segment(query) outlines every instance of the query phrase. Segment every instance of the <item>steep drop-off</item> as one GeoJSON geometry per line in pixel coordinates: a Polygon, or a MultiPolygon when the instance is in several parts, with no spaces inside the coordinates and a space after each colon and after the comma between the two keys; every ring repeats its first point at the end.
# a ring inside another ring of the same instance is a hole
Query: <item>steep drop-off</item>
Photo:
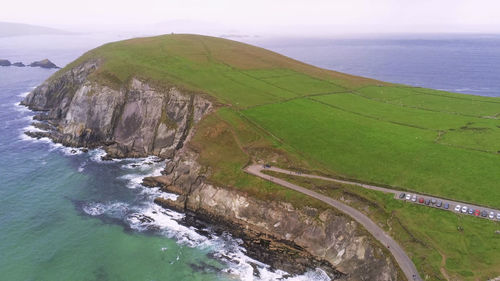
{"type": "MultiPolygon", "coordinates": [[[[39,112],[35,119],[40,121],[34,125],[44,130],[26,133],[34,137],[46,137],[68,146],[103,147],[110,157],[137,157],[155,155],[168,160],[163,176],[144,179],[144,185],[159,186],[166,191],[180,194],[176,201],[157,199],[157,204],[185,212],[195,221],[199,220],[215,225],[240,237],[245,241],[249,255],[292,273],[300,273],[308,268],[321,267],[333,278],[348,280],[401,280],[405,279],[390,255],[358,224],[346,216],[330,209],[322,210],[311,207],[298,207],[283,201],[258,199],[228,186],[215,185],[206,180],[211,177],[211,169],[198,164],[198,154],[186,144],[196,132],[196,125],[204,116],[218,110],[217,102],[224,103],[229,102],[217,96],[209,98],[211,91],[200,95],[199,85],[189,87],[171,80],[166,83],[152,82],[142,74],[137,73],[122,80],[109,77],[109,72],[103,70],[113,62],[111,58],[87,55],[59,72],[28,95],[22,103],[31,109],[39,112]]],[[[209,39],[219,44],[228,44],[228,40],[209,39]]],[[[190,76],[179,78],[183,82],[190,81],[190,76]]],[[[192,37],[196,42],[206,37],[192,37]]],[[[247,52],[244,48],[241,53],[242,60],[247,52]]],[[[128,57],[132,68],[134,58],[128,57]]],[[[231,48],[238,50],[239,42],[231,48]]],[[[166,52],[168,56],[180,55],[166,52]]],[[[208,52],[207,57],[211,59],[212,53],[208,52]]],[[[210,48],[218,48],[216,43],[210,48]]]]}

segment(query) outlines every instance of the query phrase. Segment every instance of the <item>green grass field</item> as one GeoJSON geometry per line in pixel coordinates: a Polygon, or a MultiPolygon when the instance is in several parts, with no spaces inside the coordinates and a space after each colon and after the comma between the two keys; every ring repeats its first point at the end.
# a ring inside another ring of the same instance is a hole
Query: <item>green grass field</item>
{"type": "MultiPolygon", "coordinates": [[[[87,60],[100,59],[104,64],[88,78],[111,87],[122,88],[134,77],[146,80],[159,88],[175,86],[193,94],[202,94],[217,103],[217,110],[197,125],[197,131],[189,145],[200,154],[199,162],[211,170],[209,181],[232,188],[236,188],[262,199],[286,200],[299,207],[307,205],[322,208],[326,207],[314,200],[243,173],[241,168],[253,161],[267,162],[284,167],[305,170],[418,192],[500,208],[500,99],[459,94],[392,84],[318,68],[257,47],[225,39],[194,35],[168,35],[156,37],[133,39],[104,45],[87,53],[55,75],[87,60]]],[[[442,259],[440,251],[447,255],[445,268],[453,275],[452,280],[477,280],[499,270],[500,254],[487,246],[498,242],[499,237],[489,234],[497,226],[472,218],[404,205],[391,199],[365,191],[358,193],[370,197],[381,206],[380,217],[394,214],[426,247],[408,246],[407,251],[415,257],[420,270],[434,274],[431,280],[440,280],[439,270],[442,259]],[[466,232],[456,233],[456,224],[464,224],[466,232]]]]}
{"type": "Polygon", "coordinates": [[[320,180],[304,178],[266,171],[267,174],[298,184],[342,201],[360,210],[381,226],[404,247],[416,265],[422,276],[429,276],[429,280],[445,280],[445,274],[451,280],[486,280],[494,278],[500,275],[500,256],[498,252],[500,248],[500,235],[494,233],[500,226],[500,222],[494,222],[465,215],[460,215],[420,205],[397,200],[394,200],[392,195],[355,186],[336,184],[320,180]]]}

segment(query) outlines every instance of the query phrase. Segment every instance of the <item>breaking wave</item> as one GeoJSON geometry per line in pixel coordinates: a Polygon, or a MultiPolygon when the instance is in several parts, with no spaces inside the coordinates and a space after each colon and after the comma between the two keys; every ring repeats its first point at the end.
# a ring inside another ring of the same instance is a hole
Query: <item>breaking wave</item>
{"type": "MultiPolygon", "coordinates": [[[[165,165],[165,161],[153,156],[144,158],[134,159],[129,158],[108,160],[101,160],[107,154],[102,148],[89,150],[77,169],[79,173],[83,173],[90,162],[105,166],[111,164],[117,165],[124,175],[118,176],[116,180],[123,181],[124,186],[134,192],[137,198],[132,202],[109,201],[105,202],[83,202],[80,207],[85,215],[119,221],[135,232],[153,233],[177,240],[179,244],[208,250],[212,256],[226,265],[222,272],[233,278],[245,281],[253,280],[258,281],[286,280],[293,281],[323,281],[330,280],[326,273],[319,269],[309,271],[299,276],[292,276],[285,271],[271,269],[270,266],[248,257],[240,239],[233,238],[230,234],[217,235],[208,229],[200,229],[182,224],[185,215],[175,211],[166,209],[154,203],[154,198],[161,197],[176,200],[178,195],[163,192],[157,188],[148,188],[141,185],[142,179],[146,176],[159,176],[165,165]]],[[[44,131],[31,125],[27,125],[20,133],[19,140],[45,143],[49,144],[49,151],[58,152],[68,156],[84,154],[85,148],[71,148],[53,142],[48,138],[37,139],[26,135],[25,131],[44,131]]],[[[22,121],[29,124],[32,120],[32,111],[16,102],[15,109],[23,115],[22,121]]],[[[161,248],[162,251],[167,251],[167,248],[161,248]]],[[[26,92],[18,96],[25,96],[26,92]]]]}

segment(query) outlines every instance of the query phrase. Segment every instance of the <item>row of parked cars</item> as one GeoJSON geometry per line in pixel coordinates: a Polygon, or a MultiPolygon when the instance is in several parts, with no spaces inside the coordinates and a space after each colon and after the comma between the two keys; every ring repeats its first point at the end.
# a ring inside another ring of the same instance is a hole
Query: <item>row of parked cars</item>
{"type": "Polygon", "coordinates": [[[500,213],[495,214],[493,211],[489,211],[489,212],[485,210],[481,211],[478,209],[470,208],[466,206],[456,205],[454,210],[457,212],[466,213],[470,215],[485,217],[492,219],[496,218],[496,219],[500,220],[500,213]]]}
{"type": "MultiPolygon", "coordinates": [[[[411,201],[416,203],[417,202],[421,204],[431,205],[438,208],[449,209],[451,204],[435,199],[426,199],[422,197],[417,197],[417,195],[408,194],[400,193],[399,198],[405,200],[411,201]]],[[[485,217],[487,217],[491,219],[495,219],[500,220],[500,213],[495,214],[494,212],[485,210],[481,211],[477,209],[467,207],[467,206],[456,205],[454,209],[457,212],[465,213],[471,215],[485,217]]]]}

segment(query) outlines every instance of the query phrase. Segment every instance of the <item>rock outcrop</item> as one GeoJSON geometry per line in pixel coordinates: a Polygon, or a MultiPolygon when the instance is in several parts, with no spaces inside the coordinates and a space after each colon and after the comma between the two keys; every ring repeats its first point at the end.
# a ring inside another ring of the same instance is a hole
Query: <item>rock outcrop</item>
{"type": "Polygon", "coordinates": [[[44,59],[44,60],[32,62],[32,63],[28,65],[31,67],[38,67],[50,69],[55,68],[59,68],[58,66],[53,63],[49,60],[48,59],[44,59]]]}
{"type": "Polygon", "coordinates": [[[8,60],[2,59],[0,59],[0,66],[10,66],[11,64],[12,63],[8,60]]]}
{"type": "Polygon", "coordinates": [[[405,280],[404,276],[398,269],[391,257],[379,244],[374,242],[371,237],[360,225],[348,217],[330,209],[322,210],[311,208],[297,209],[287,202],[265,201],[254,198],[236,190],[214,186],[206,182],[204,169],[197,164],[197,154],[187,148],[178,152],[173,160],[168,162],[162,176],[145,178],[143,182],[146,186],[158,186],[167,192],[179,194],[177,200],[158,198],[154,201],[164,207],[177,210],[208,221],[230,226],[225,228],[235,235],[243,239],[250,255],[273,266],[295,273],[302,272],[307,268],[313,266],[323,268],[333,279],[346,280],[369,280],[374,281],[405,280]],[[267,245],[274,250],[271,254],[256,245],[267,245]]]}
{"type": "Polygon", "coordinates": [[[153,155],[168,159],[162,176],[145,178],[144,186],[160,186],[163,190],[180,195],[176,201],[158,198],[154,201],[164,207],[186,212],[193,221],[199,220],[215,224],[243,239],[249,255],[273,266],[294,273],[299,273],[310,267],[322,267],[332,278],[346,280],[370,280],[374,281],[405,280],[389,254],[377,243],[355,222],[348,217],[331,210],[320,210],[312,208],[298,209],[286,202],[264,201],[230,188],[211,185],[206,179],[210,174],[210,170],[197,164],[197,154],[186,145],[195,130],[195,125],[201,118],[212,110],[212,103],[200,95],[190,93],[175,87],[157,88],[139,79],[131,78],[128,83],[117,89],[102,85],[88,77],[103,63],[98,60],[85,62],[46,81],[26,97],[21,103],[40,113],[34,118],[42,123],[35,126],[46,131],[28,132],[33,137],[48,137],[67,146],[102,147],[107,151],[109,157],[138,157],[153,155]]]}
{"type": "Polygon", "coordinates": [[[20,62],[16,62],[12,64],[12,66],[21,67],[25,67],[24,63],[20,62]]]}
{"type": "Polygon", "coordinates": [[[192,125],[201,119],[212,107],[210,102],[198,95],[183,92],[175,87],[159,90],[137,79],[131,79],[130,83],[118,90],[91,82],[86,79],[99,65],[99,61],[92,61],[83,64],[52,80],[47,81],[28,95],[22,103],[31,109],[44,112],[38,115],[35,119],[48,121],[56,128],[48,132],[36,132],[35,136],[48,137],[67,146],[104,147],[110,157],[118,158],[129,157],[139,157],[154,155],[164,158],[173,157],[176,150],[182,147],[185,139],[192,125]]]}

